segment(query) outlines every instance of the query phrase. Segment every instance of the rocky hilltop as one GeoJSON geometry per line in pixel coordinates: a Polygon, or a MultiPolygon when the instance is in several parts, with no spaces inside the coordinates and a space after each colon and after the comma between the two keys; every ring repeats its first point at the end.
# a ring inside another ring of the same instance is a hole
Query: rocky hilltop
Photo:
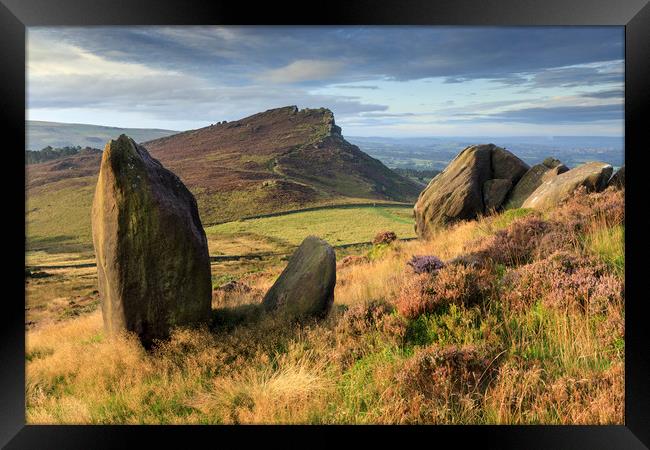
{"type": "MultiPolygon", "coordinates": [[[[383,201],[414,202],[421,188],[416,182],[397,174],[344,139],[331,111],[324,108],[299,110],[295,105],[265,111],[237,121],[217,123],[208,127],[183,132],[143,143],[151,155],[176,174],[194,195],[204,224],[232,221],[242,217],[330,204],[379,202],[383,201]]],[[[69,240],[90,242],[89,212],[102,154],[79,154],[27,166],[28,227],[38,234],[62,234],[69,240]]]]}
{"type": "Polygon", "coordinates": [[[269,110],[234,122],[221,122],[204,128],[188,131],[143,143],[152,155],[177,174],[196,196],[203,220],[208,223],[230,220],[243,216],[288,210],[321,204],[364,200],[414,201],[421,188],[412,181],[400,176],[344,139],[331,111],[324,108],[299,110],[295,105],[269,110]]]}

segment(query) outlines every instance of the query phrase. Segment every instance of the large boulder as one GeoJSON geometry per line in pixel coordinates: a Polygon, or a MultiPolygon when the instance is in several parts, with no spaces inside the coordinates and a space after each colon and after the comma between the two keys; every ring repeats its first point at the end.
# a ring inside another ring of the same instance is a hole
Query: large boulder
{"type": "Polygon", "coordinates": [[[416,234],[422,238],[428,237],[435,228],[460,220],[468,220],[500,207],[510,187],[518,181],[530,167],[509,151],[491,144],[469,146],[457,155],[443,171],[431,180],[428,186],[422,191],[414,208],[416,234]],[[499,180],[488,183],[491,180],[499,180]]]}
{"type": "Polygon", "coordinates": [[[617,188],[624,188],[625,186],[625,166],[622,166],[613,174],[608,183],[608,186],[613,186],[617,188]]]}
{"type": "Polygon", "coordinates": [[[288,318],[316,317],[321,318],[327,315],[334,301],[334,290],[336,282],[336,259],[334,250],[328,243],[314,236],[308,236],[301,244],[290,259],[287,266],[265,296],[262,303],[266,311],[276,311],[288,318]]]}
{"type": "Polygon", "coordinates": [[[172,327],[195,324],[209,320],[211,309],[211,275],[207,241],[199,216],[195,199],[179,178],[150,156],[147,150],[122,134],[117,140],[112,140],[106,145],[103,155],[92,208],[92,228],[104,325],[107,334],[112,335],[124,330],[135,332],[147,348],[154,340],[167,338],[172,327]]]}
{"type": "Polygon", "coordinates": [[[504,206],[506,209],[517,208],[521,207],[525,201],[540,185],[556,176],[569,170],[565,165],[555,158],[546,158],[541,164],[537,164],[533,166],[523,175],[519,181],[510,192],[507,200],[504,206]]]}
{"type": "Polygon", "coordinates": [[[589,191],[599,191],[605,188],[613,170],[612,166],[606,163],[600,162],[591,162],[579,166],[556,176],[542,183],[525,201],[522,205],[523,208],[545,209],[557,205],[570,196],[578,187],[583,186],[589,191]]]}

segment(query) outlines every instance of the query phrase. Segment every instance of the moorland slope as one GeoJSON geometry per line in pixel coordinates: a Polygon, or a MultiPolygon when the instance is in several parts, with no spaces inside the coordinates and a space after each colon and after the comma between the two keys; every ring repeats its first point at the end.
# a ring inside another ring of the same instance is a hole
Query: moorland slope
{"type": "MultiPolygon", "coordinates": [[[[325,108],[300,110],[293,106],[266,111],[234,122],[217,124],[149,141],[143,144],[155,158],[180,177],[197,199],[203,225],[227,222],[244,217],[325,205],[377,202],[414,202],[421,188],[417,183],[397,174],[344,139],[331,111],[325,108]]],[[[42,248],[66,246],[69,251],[90,247],[90,206],[102,154],[79,154],[27,167],[27,222],[28,246],[42,248]]]]}

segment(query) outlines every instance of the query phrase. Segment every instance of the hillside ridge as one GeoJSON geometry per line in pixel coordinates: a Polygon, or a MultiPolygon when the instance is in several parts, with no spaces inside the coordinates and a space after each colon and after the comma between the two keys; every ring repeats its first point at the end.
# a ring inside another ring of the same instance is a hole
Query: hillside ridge
{"type": "MultiPolygon", "coordinates": [[[[226,222],[248,217],[332,205],[396,202],[413,204],[422,186],[392,171],[382,163],[345,140],[330,109],[298,109],[295,105],[268,110],[233,122],[219,122],[209,126],[143,142],[144,147],[167,168],[179,176],[196,198],[202,222],[207,225],[226,222]]],[[[87,242],[90,236],[89,207],[97,179],[101,154],[79,154],[27,166],[27,214],[29,238],[38,236],[34,242],[87,242]]]]}

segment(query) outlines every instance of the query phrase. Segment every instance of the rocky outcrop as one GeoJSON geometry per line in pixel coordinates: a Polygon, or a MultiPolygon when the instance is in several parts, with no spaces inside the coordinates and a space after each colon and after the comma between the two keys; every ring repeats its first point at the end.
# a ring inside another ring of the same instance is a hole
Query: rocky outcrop
{"type": "Polygon", "coordinates": [[[508,191],[528,170],[529,166],[509,151],[491,144],[468,146],[456,156],[445,169],[433,179],[420,195],[414,209],[416,234],[422,238],[428,237],[435,228],[455,221],[473,219],[478,215],[500,207],[508,191]]]}
{"type": "Polygon", "coordinates": [[[291,257],[287,266],[265,296],[262,303],[266,311],[276,311],[288,318],[316,317],[321,318],[327,315],[334,301],[334,290],[336,282],[336,259],[334,249],[326,242],[314,236],[308,236],[291,257]]]}
{"type": "Polygon", "coordinates": [[[509,194],[506,202],[504,206],[506,209],[517,208],[521,207],[526,200],[540,185],[556,176],[569,170],[568,168],[557,159],[549,157],[544,160],[541,164],[537,164],[531,167],[521,178],[509,194]]]}
{"type": "Polygon", "coordinates": [[[522,205],[523,208],[527,208],[544,209],[555,206],[570,196],[578,187],[583,186],[589,191],[599,191],[605,188],[613,170],[612,166],[606,163],[600,162],[591,162],[579,166],[556,176],[544,182],[528,197],[522,205]]]}
{"type": "Polygon", "coordinates": [[[106,145],[103,155],[92,208],[92,232],[97,264],[99,286],[104,324],[107,334],[112,335],[124,330],[135,332],[146,347],[150,346],[154,340],[167,338],[172,327],[189,325],[209,320],[211,309],[211,272],[206,237],[199,216],[195,199],[179,178],[150,156],[147,150],[122,134],[117,140],[112,140],[106,145]]]}
{"type": "Polygon", "coordinates": [[[624,188],[625,186],[625,166],[622,166],[613,174],[608,183],[608,186],[612,186],[618,188],[624,188]]]}
{"type": "Polygon", "coordinates": [[[510,190],[512,186],[512,182],[507,179],[500,179],[492,179],[485,182],[483,186],[483,198],[485,213],[496,209],[500,206],[510,190]]]}

